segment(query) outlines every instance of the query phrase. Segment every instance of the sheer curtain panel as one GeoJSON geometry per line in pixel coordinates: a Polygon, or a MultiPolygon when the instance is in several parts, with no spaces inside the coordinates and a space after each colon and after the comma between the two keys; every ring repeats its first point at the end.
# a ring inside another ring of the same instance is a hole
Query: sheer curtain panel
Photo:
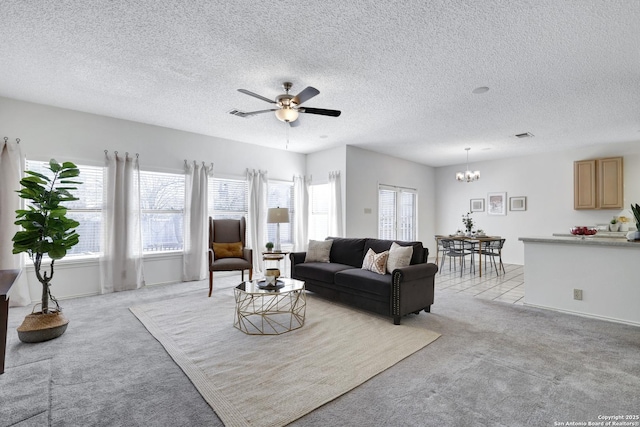
{"type": "Polygon", "coordinates": [[[208,179],[213,169],[213,164],[208,166],[194,162],[190,164],[185,161],[185,201],[184,224],[184,242],[183,267],[183,281],[191,281],[202,280],[207,277],[208,265],[207,257],[208,231],[208,179]]]}
{"type": "Polygon", "coordinates": [[[100,264],[101,270],[101,292],[105,293],[136,289],[144,285],[144,279],[142,259],[142,248],[140,196],[140,179],[138,157],[133,158],[127,154],[123,157],[116,152],[110,156],[105,150],[104,194],[103,199],[103,253],[100,264]]]}
{"type": "MultiPolygon", "coordinates": [[[[13,254],[13,237],[20,227],[14,224],[16,217],[16,210],[21,209],[22,201],[16,192],[20,189],[20,180],[22,176],[24,163],[22,157],[18,139],[11,141],[6,137],[0,143],[0,269],[24,269],[25,265],[23,254],[13,254]]],[[[24,271],[13,286],[9,295],[11,306],[25,306],[31,302],[28,286],[26,273],[24,271]]]]}
{"type": "Polygon", "coordinates": [[[253,269],[255,273],[262,273],[262,257],[257,255],[261,253],[266,243],[265,239],[267,215],[267,172],[263,171],[247,170],[248,196],[247,241],[247,246],[252,249],[256,255],[253,258],[253,269]]]}
{"type": "Polygon", "coordinates": [[[328,236],[343,237],[342,212],[341,183],[339,171],[329,172],[329,198],[328,221],[328,236]]]}
{"type": "Polygon", "coordinates": [[[294,251],[306,251],[308,243],[309,209],[309,191],[310,179],[303,176],[293,176],[294,190],[294,210],[295,214],[294,219],[294,251]]]}

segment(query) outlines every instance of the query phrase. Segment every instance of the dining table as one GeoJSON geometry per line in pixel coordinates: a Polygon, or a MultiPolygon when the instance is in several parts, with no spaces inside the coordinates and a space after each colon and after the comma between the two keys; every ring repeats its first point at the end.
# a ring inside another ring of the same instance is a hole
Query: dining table
{"type": "MultiPolygon", "coordinates": [[[[472,243],[478,243],[479,267],[479,276],[482,277],[482,257],[483,243],[488,242],[500,241],[502,238],[499,236],[487,236],[489,235],[481,236],[475,235],[471,236],[463,235],[455,234],[457,235],[436,235],[435,237],[437,244],[439,248],[440,240],[443,239],[459,241],[466,241],[472,243]]],[[[439,250],[437,250],[436,255],[436,265],[439,265],[439,250]]]]}

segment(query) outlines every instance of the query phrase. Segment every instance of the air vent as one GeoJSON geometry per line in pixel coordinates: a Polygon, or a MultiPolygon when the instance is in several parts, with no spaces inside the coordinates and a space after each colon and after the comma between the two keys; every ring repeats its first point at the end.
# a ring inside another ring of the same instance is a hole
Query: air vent
{"type": "Polygon", "coordinates": [[[515,137],[520,138],[530,138],[534,137],[534,135],[528,132],[524,132],[526,133],[516,134],[515,137]]]}

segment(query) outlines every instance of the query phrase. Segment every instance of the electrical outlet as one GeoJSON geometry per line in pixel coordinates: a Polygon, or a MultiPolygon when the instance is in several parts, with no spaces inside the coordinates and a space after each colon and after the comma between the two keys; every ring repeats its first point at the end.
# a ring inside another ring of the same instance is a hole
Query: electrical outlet
{"type": "Polygon", "coordinates": [[[583,291],[580,289],[574,289],[573,292],[573,296],[574,300],[582,300],[583,298],[583,291]]]}

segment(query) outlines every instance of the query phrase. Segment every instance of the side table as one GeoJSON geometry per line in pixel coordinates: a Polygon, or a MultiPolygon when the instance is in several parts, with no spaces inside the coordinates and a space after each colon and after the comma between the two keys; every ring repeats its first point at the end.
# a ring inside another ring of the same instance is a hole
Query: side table
{"type": "Polygon", "coordinates": [[[286,251],[282,251],[278,252],[262,252],[263,261],[265,265],[265,268],[267,268],[267,262],[277,262],[277,265],[281,272],[281,276],[284,277],[286,276],[286,258],[290,252],[286,251]],[[284,260],[284,268],[280,268],[280,261],[284,260]]]}

